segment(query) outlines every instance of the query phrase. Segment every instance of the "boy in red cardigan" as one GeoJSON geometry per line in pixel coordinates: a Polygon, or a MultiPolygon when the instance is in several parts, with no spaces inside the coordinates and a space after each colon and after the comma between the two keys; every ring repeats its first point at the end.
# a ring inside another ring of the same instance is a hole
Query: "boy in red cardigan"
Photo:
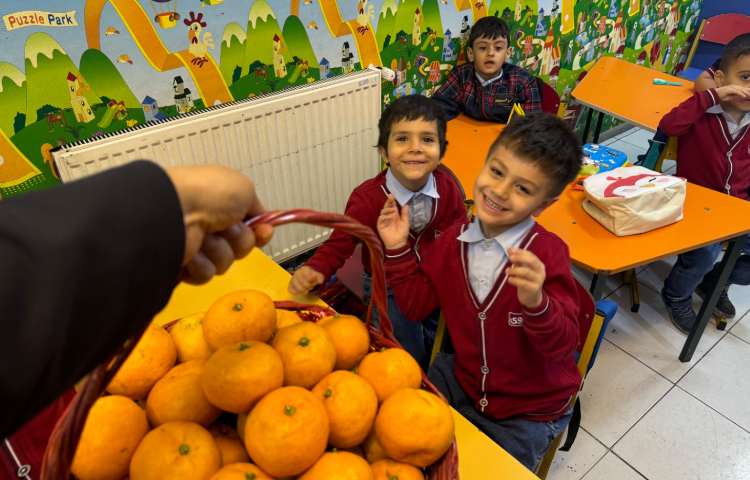
{"type": "MultiPolygon", "coordinates": [[[[408,244],[417,259],[425,254],[443,231],[455,222],[466,218],[463,193],[453,175],[440,165],[446,148],[446,119],[440,107],[428,97],[413,95],[397,99],[385,109],[379,122],[378,150],[387,161],[388,169],[361,184],[351,193],[345,209],[346,214],[375,229],[379,213],[388,195],[394,196],[400,205],[408,205],[415,212],[407,229],[408,244]]],[[[323,283],[338,270],[351,255],[359,242],[354,236],[334,231],[330,237],[301,268],[295,272],[290,282],[289,291],[294,294],[303,294],[323,283]]],[[[434,336],[434,321],[432,328],[408,321],[401,315],[392,298],[389,302],[389,314],[397,339],[423,366],[427,364],[427,345],[434,336]]],[[[362,258],[365,273],[365,292],[369,291],[369,255],[363,249],[362,258]]],[[[426,312],[420,320],[427,317],[431,312],[426,312]]]]}
{"type": "Polygon", "coordinates": [[[438,259],[426,258],[419,264],[407,245],[409,208],[398,208],[389,197],[378,220],[378,230],[387,249],[386,262],[387,279],[402,312],[409,318],[416,320],[440,305],[456,355],[440,354],[431,367],[429,377],[449,400],[452,406],[527,467],[535,471],[552,440],[565,428],[570,419],[570,401],[582,382],[573,356],[579,341],[579,300],[566,245],[561,239],[534,222],[533,217],[555,201],[566,185],[575,178],[581,166],[582,151],[578,139],[562,120],[549,114],[536,113],[514,119],[494,142],[474,186],[476,216],[472,222],[459,222],[443,233],[432,250],[438,259]]]}
{"type": "MultiPolygon", "coordinates": [[[[750,199],[750,75],[750,34],[743,34],[732,40],[726,47],[714,76],[717,87],[696,93],[663,117],[659,129],[668,135],[678,137],[678,158],[676,174],[694,183],[746,200],[750,199]]],[[[680,331],[688,333],[696,321],[696,315],[692,307],[692,296],[694,292],[703,298],[712,290],[718,278],[719,268],[715,263],[721,248],[718,243],[681,254],[665,281],[661,294],[671,320],[680,331]]],[[[750,285],[750,256],[741,255],[729,279],[728,284],[750,285]]],[[[722,318],[732,318],[736,313],[727,293],[727,285],[723,289],[713,314],[722,318]]],[[[744,253],[750,252],[750,244],[746,238],[743,249],[744,253]]]]}

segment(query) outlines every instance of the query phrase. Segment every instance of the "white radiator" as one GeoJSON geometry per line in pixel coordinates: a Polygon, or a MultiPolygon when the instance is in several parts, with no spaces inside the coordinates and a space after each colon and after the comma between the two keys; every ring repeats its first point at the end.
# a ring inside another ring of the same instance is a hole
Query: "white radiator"
{"type": "MultiPolygon", "coordinates": [[[[379,171],[380,163],[376,147],[378,133],[377,125],[381,110],[381,81],[379,71],[366,70],[271,94],[221,105],[157,122],[151,122],[105,136],[65,145],[52,153],[63,181],[71,181],[99,171],[139,159],[148,159],[165,166],[215,163],[236,168],[254,180],[260,197],[267,209],[310,208],[323,211],[343,212],[347,198],[356,186],[379,171]]],[[[329,231],[318,227],[295,225],[279,228],[265,251],[277,261],[282,261],[316,246],[328,237],[329,231]]]]}

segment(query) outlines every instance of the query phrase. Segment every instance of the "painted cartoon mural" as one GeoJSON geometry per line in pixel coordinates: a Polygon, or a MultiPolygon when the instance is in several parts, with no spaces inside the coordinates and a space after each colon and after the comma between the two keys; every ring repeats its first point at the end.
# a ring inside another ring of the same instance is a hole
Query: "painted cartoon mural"
{"type": "Polygon", "coordinates": [[[3,50],[0,54],[0,196],[8,196],[59,182],[53,170],[50,152],[57,145],[93,137],[237,99],[246,98],[375,65],[390,67],[396,75],[383,83],[384,103],[413,92],[431,94],[456,64],[466,61],[465,49],[471,24],[484,15],[498,15],[512,27],[510,60],[544,79],[562,95],[560,114],[573,118],[578,114],[569,94],[599,56],[614,55],[667,72],[683,69],[702,4],[702,0],[360,0],[356,1],[312,0],[64,0],[52,3],[41,0],[6,0],[0,6],[3,50]]]}

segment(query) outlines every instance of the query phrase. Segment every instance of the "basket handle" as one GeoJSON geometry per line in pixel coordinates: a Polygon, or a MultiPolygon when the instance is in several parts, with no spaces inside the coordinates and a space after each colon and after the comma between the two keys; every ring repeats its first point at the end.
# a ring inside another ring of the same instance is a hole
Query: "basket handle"
{"type": "MultiPolygon", "coordinates": [[[[343,214],[318,212],[306,209],[294,209],[267,212],[245,222],[248,227],[263,224],[277,226],[292,223],[303,223],[336,229],[359,238],[369,249],[372,274],[372,293],[366,319],[370,332],[381,339],[388,346],[398,346],[388,314],[384,267],[384,255],[380,239],[372,229],[343,214]],[[374,328],[372,320],[373,308],[378,309],[379,329],[374,328]]],[[[130,354],[148,325],[145,325],[140,334],[128,340],[113,356],[111,360],[94,369],[80,391],[68,406],[64,414],[58,421],[50,437],[43,459],[41,475],[41,480],[57,480],[70,478],[70,466],[90,408],[104,391],[116,373],[130,354]]]]}

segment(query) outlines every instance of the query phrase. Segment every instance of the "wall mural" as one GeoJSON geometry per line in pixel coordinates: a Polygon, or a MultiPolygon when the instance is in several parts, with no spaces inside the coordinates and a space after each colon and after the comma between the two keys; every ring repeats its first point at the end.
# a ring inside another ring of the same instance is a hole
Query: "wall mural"
{"type": "Polygon", "coordinates": [[[8,196],[59,182],[52,169],[50,150],[64,143],[86,139],[198,109],[303,84],[373,65],[393,68],[396,78],[383,84],[384,104],[399,96],[417,92],[430,95],[456,64],[466,61],[465,48],[471,24],[485,15],[502,16],[512,28],[510,61],[523,66],[555,87],[563,99],[560,114],[574,119],[578,112],[570,97],[571,90],[601,55],[613,55],[664,71],[676,72],[684,68],[691,36],[696,28],[703,0],[371,0],[347,1],[325,0],[65,0],[52,4],[42,0],[5,0],[0,6],[2,50],[0,54],[0,196],[8,196]]]}

